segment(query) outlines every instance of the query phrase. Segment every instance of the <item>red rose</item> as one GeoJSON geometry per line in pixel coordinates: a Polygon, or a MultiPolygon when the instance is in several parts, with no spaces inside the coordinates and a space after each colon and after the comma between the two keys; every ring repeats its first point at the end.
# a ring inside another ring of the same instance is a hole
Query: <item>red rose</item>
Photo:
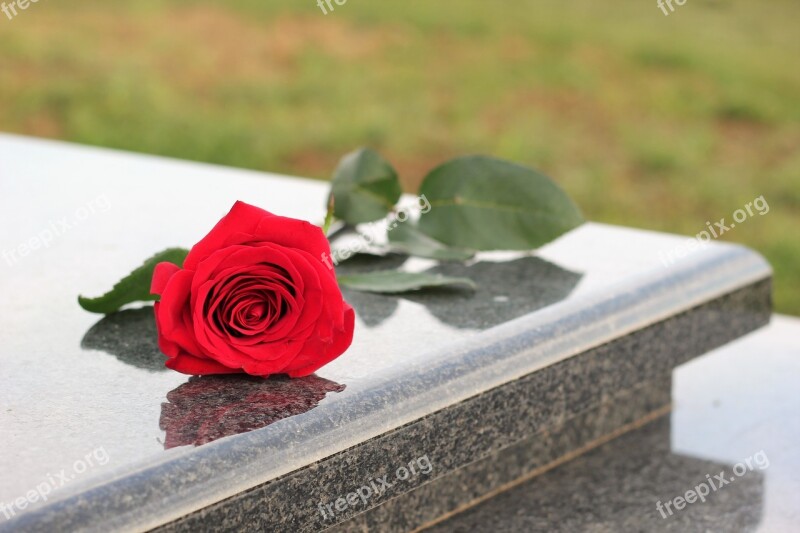
{"type": "Polygon", "coordinates": [[[161,296],[154,308],[160,348],[168,357],[166,366],[180,372],[197,375],[245,372],[252,375],[287,374],[291,377],[307,376],[342,353],[351,345],[354,326],[354,311],[343,299],[333,270],[322,261],[330,255],[329,244],[321,229],[305,221],[278,216],[242,202],[237,202],[230,211],[189,253],[182,268],[170,263],[157,264],[150,291],[161,296]]]}

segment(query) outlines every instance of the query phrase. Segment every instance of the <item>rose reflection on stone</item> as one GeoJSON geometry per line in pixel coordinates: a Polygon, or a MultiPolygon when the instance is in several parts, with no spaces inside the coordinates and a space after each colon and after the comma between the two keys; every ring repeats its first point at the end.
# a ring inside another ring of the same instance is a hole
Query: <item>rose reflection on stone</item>
{"type": "Polygon", "coordinates": [[[192,377],[185,383],[167,394],[167,402],[162,404],[159,427],[166,432],[165,449],[189,445],[199,446],[227,436],[251,431],[262,428],[282,419],[304,413],[314,408],[330,392],[341,392],[346,386],[313,375],[302,378],[291,379],[283,376],[275,376],[268,379],[241,375],[212,376],[192,377]]]}

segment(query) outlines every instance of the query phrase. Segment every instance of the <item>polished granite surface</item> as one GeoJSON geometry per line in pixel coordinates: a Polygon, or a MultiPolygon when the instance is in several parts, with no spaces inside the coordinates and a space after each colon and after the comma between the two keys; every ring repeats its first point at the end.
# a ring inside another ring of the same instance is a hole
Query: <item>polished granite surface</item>
{"type": "Polygon", "coordinates": [[[726,531],[791,532],[800,531],[800,397],[796,388],[800,374],[800,319],[776,315],[770,326],[675,369],[673,380],[673,413],[600,447],[583,456],[521,484],[426,530],[432,532],[493,531],[502,532],[535,531],[674,531],[685,532],[726,531]],[[726,484],[710,491],[705,500],[687,504],[677,502],[684,509],[666,508],[663,504],[710,480],[721,485],[716,478],[723,471],[726,484]]]}
{"type": "MultiPolygon", "coordinates": [[[[162,370],[146,309],[102,319],[78,308],[76,294],[98,295],[147,256],[165,247],[195,243],[238,198],[288,216],[320,221],[327,189],[325,184],[246,171],[0,135],[0,210],[5,218],[0,243],[0,288],[3,292],[0,367],[5,384],[0,390],[0,423],[4,429],[0,502],[11,502],[61,473],[48,504],[155,466],[200,461],[218,467],[191,481],[191,492],[179,485],[155,505],[118,513],[119,520],[134,527],[152,527],[279,476],[440,409],[703,302],[770,276],[769,266],[755,254],[735,245],[713,244],[666,267],[662,261],[684,238],[589,223],[538,251],[535,256],[488,254],[465,270],[481,285],[475,295],[386,298],[348,293],[359,316],[354,344],[344,356],[318,372],[319,382],[303,384],[305,413],[276,408],[274,414],[215,419],[210,437],[187,430],[173,431],[176,411],[194,386],[187,376],[162,370]],[[225,447],[249,444],[259,447],[246,464],[224,465],[225,447]]],[[[416,260],[405,265],[410,269],[437,268],[431,263],[416,260]]],[[[26,511],[42,506],[36,501],[26,511]]]]}

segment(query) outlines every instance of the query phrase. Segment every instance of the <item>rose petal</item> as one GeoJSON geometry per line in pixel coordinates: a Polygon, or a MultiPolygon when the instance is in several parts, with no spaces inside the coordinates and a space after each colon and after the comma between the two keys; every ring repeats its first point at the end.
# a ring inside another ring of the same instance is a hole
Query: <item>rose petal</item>
{"type": "Polygon", "coordinates": [[[330,245],[321,228],[306,221],[273,215],[272,217],[264,218],[258,226],[254,234],[256,240],[266,242],[285,247],[305,251],[317,262],[324,265],[324,261],[330,262],[330,245]]]}
{"type": "Polygon", "coordinates": [[[229,368],[211,359],[195,357],[184,352],[176,357],[167,360],[165,364],[168,368],[187,374],[197,375],[224,374],[241,373],[241,368],[229,368]]]}
{"type": "Polygon", "coordinates": [[[355,315],[353,308],[346,304],[343,319],[343,329],[334,336],[331,344],[322,346],[318,339],[310,339],[303,349],[300,355],[281,371],[293,378],[306,376],[311,374],[329,362],[340,356],[352,343],[354,329],[355,315]]]}
{"type": "Polygon", "coordinates": [[[161,300],[155,305],[156,320],[159,337],[176,344],[188,353],[199,354],[203,352],[196,341],[190,311],[190,292],[193,275],[191,271],[179,270],[171,277],[162,291],[161,300]]]}
{"type": "Polygon", "coordinates": [[[230,235],[237,234],[252,235],[264,218],[275,217],[271,213],[241,201],[237,201],[230,210],[215,226],[212,230],[191,249],[184,262],[184,268],[192,270],[196,269],[199,263],[222,248],[230,235]]]}
{"type": "Polygon", "coordinates": [[[169,262],[161,262],[156,265],[151,282],[150,293],[160,295],[162,294],[170,278],[177,272],[181,270],[181,268],[174,264],[169,262]]]}

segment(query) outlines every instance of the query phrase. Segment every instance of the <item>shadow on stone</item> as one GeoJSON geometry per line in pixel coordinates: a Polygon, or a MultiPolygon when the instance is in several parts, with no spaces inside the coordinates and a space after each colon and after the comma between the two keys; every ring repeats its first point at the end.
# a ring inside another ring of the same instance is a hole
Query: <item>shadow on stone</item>
{"type": "Polygon", "coordinates": [[[159,427],[166,432],[165,449],[188,445],[199,446],[226,436],[252,431],[269,425],[282,419],[304,413],[316,407],[328,392],[341,392],[346,386],[313,375],[302,378],[290,379],[284,376],[274,376],[267,379],[243,375],[192,377],[185,383],[167,394],[168,403],[162,403],[159,427]]]}
{"type": "Polygon", "coordinates": [[[124,310],[106,316],[91,327],[84,336],[81,342],[81,347],[85,349],[99,350],[114,356],[121,361],[127,364],[154,372],[167,370],[164,364],[166,359],[158,347],[154,313],[152,305],[141,308],[124,310]]]}
{"type": "MultiPolygon", "coordinates": [[[[377,295],[343,288],[342,292],[347,302],[355,309],[363,323],[368,327],[378,326],[395,313],[398,306],[398,298],[377,295]]],[[[389,254],[385,256],[377,256],[365,254],[357,254],[337,267],[337,274],[348,274],[363,273],[373,271],[397,269],[407,260],[407,256],[396,254],[389,254]]]]}
{"type": "MultiPolygon", "coordinates": [[[[401,295],[383,295],[347,290],[345,296],[368,327],[379,325],[395,312],[400,298],[424,305],[442,322],[458,328],[469,329],[485,329],[519,317],[562,300],[571,294],[583,275],[565,269],[537,257],[526,256],[515,260],[498,262],[481,261],[473,264],[453,263],[442,263],[427,271],[451,276],[468,277],[477,283],[478,287],[475,291],[441,288],[408,293],[401,295]]],[[[356,269],[351,270],[350,260],[339,268],[341,273],[348,273],[389,268],[397,268],[363,257],[356,269]],[[373,261],[371,269],[367,264],[373,261]]]]}

